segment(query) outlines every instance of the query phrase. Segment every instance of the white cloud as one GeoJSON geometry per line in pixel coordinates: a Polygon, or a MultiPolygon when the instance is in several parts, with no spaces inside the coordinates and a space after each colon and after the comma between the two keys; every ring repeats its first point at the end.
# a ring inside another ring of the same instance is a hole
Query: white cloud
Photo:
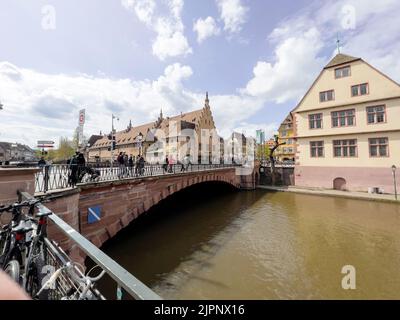
{"type": "Polygon", "coordinates": [[[156,6],[154,0],[121,0],[122,6],[127,9],[131,11],[135,12],[139,20],[147,25],[151,25],[152,20],[156,6]]]}
{"type": "Polygon", "coordinates": [[[122,6],[129,10],[134,12],[140,21],[146,24],[146,26],[156,33],[156,37],[153,41],[152,48],[152,53],[161,60],[164,60],[171,57],[185,56],[193,52],[189,44],[187,39],[184,34],[184,26],[181,17],[184,3],[183,0],[166,0],[168,14],[166,15],[157,14],[156,11],[157,7],[154,0],[121,0],[122,6]]]}
{"type": "Polygon", "coordinates": [[[197,32],[197,39],[198,43],[201,43],[209,37],[218,35],[220,32],[220,30],[217,25],[214,19],[214,18],[210,17],[210,16],[205,19],[200,18],[195,22],[193,27],[193,31],[197,32]]]}
{"type": "Polygon", "coordinates": [[[400,60],[395,58],[400,51],[400,26],[397,21],[400,13],[400,2],[392,0],[384,0],[380,2],[369,0],[343,0],[321,4],[315,3],[294,16],[284,20],[272,31],[268,38],[271,45],[275,46],[273,58],[269,61],[258,61],[253,70],[254,75],[242,92],[261,99],[278,103],[293,101],[293,107],[305,93],[323,67],[336,53],[335,44],[337,33],[341,35],[343,45],[342,52],[354,56],[361,57],[396,80],[400,81],[400,60]],[[355,13],[355,29],[343,29],[343,10],[344,6],[351,6],[355,13]]]}
{"type": "Polygon", "coordinates": [[[233,33],[237,33],[242,29],[242,25],[246,22],[247,16],[248,8],[244,6],[240,0],[217,0],[217,5],[219,9],[221,18],[224,23],[224,30],[233,33]]]}
{"type": "Polygon", "coordinates": [[[7,62],[1,62],[0,67],[0,96],[5,109],[1,111],[2,124],[0,135],[1,140],[19,141],[33,145],[36,140],[45,139],[56,139],[60,136],[70,136],[78,123],[78,109],[85,107],[90,118],[85,129],[88,134],[94,134],[100,131],[107,132],[110,126],[111,113],[117,111],[120,118],[125,120],[117,125],[121,129],[125,127],[131,118],[135,125],[155,120],[161,107],[168,114],[176,114],[182,111],[189,111],[197,105],[200,109],[201,103],[194,94],[185,92],[182,83],[192,75],[192,68],[177,63],[166,67],[164,74],[155,80],[132,81],[128,79],[113,79],[83,75],[74,76],[61,74],[55,75],[44,74],[29,69],[19,68],[7,62]]]}
{"type": "Polygon", "coordinates": [[[324,61],[317,57],[323,45],[319,32],[314,28],[297,37],[289,37],[279,42],[275,50],[275,63],[263,61],[259,61],[253,69],[254,77],[248,83],[244,92],[252,96],[259,97],[268,100],[272,100],[278,103],[283,103],[298,98],[304,94],[304,88],[305,84],[311,83],[319,72],[324,61]]]}

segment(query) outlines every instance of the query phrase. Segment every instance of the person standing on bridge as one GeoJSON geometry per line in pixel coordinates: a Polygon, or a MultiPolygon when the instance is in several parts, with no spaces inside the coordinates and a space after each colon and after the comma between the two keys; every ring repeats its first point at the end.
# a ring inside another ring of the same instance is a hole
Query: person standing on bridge
{"type": "Polygon", "coordinates": [[[144,175],[145,161],[143,156],[141,156],[143,155],[139,156],[139,173],[141,176],[144,175]]]}
{"type": "Polygon", "coordinates": [[[123,176],[124,172],[124,166],[125,168],[124,161],[124,157],[123,152],[120,152],[117,158],[118,165],[119,169],[118,177],[120,180],[123,176]]]}
{"type": "Polygon", "coordinates": [[[76,152],[76,154],[68,161],[69,167],[69,176],[68,181],[69,179],[69,185],[73,187],[75,186],[78,180],[78,159],[77,161],[78,152],[76,152]]]}
{"type": "Polygon", "coordinates": [[[85,171],[86,161],[84,156],[81,152],[77,152],[77,172],[78,182],[81,182],[81,180],[83,177],[85,171]]]}
{"type": "Polygon", "coordinates": [[[164,165],[163,163],[163,168],[164,174],[168,171],[169,159],[167,155],[166,157],[164,165]]]}
{"type": "Polygon", "coordinates": [[[132,153],[129,157],[128,162],[129,172],[129,174],[132,178],[133,174],[133,170],[134,164],[132,153]]]}
{"type": "Polygon", "coordinates": [[[124,155],[124,175],[126,176],[128,175],[129,159],[128,155],[125,152],[124,155]]]}

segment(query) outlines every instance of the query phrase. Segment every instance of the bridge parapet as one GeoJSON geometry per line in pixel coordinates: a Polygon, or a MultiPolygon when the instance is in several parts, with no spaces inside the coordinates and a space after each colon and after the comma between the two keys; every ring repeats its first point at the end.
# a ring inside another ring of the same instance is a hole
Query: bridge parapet
{"type": "MultiPolygon", "coordinates": [[[[257,177],[255,173],[259,169],[221,166],[212,168],[208,170],[193,170],[174,174],[137,177],[126,179],[79,184],[73,189],[56,190],[51,193],[55,200],[49,203],[48,207],[73,228],[88,239],[95,245],[99,247],[109,239],[113,237],[122,229],[127,226],[136,218],[164,199],[181,190],[200,183],[209,182],[227,183],[238,189],[250,190],[255,188],[257,177]]],[[[68,237],[58,231],[54,226],[49,226],[49,233],[66,250],[70,251],[78,261],[83,261],[86,256],[84,252],[75,248],[68,237]]],[[[34,175],[37,170],[31,170],[29,180],[20,190],[31,192],[33,187],[34,175]]],[[[14,189],[21,187],[20,183],[16,185],[14,189]]]]}

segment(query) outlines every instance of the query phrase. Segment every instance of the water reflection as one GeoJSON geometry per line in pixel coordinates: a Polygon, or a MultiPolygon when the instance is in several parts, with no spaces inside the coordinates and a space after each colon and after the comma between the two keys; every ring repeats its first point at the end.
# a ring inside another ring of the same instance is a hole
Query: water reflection
{"type": "MultiPolygon", "coordinates": [[[[115,259],[164,298],[193,299],[340,299],[360,298],[400,299],[400,207],[393,204],[285,193],[270,193],[260,190],[253,192],[236,192],[218,185],[207,184],[180,193],[164,202],[139,219],[104,246],[105,252],[115,259]],[[357,291],[346,291],[341,288],[341,270],[344,265],[355,265],[357,272],[357,291]]],[[[114,294],[115,289],[108,281],[103,281],[102,289],[114,294]]]]}

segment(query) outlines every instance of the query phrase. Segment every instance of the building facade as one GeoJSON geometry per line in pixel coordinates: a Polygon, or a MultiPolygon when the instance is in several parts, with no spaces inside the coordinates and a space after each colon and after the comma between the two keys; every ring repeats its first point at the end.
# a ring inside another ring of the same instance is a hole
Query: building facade
{"type": "Polygon", "coordinates": [[[372,188],[379,188],[382,193],[394,193],[394,184],[392,170],[392,166],[400,167],[400,85],[361,59],[341,54],[337,54],[322,71],[317,79],[298,105],[293,111],[295,135],[297,140],[296,149],[296,163],[295,178],[296,186],[370,192],[372,188]]]}
{"type": "Polygon", "coordinates": [[[295,161],[295,144],[294,135],[293,122],[293,118],[292,114],[289,114],[279,127],[278,131],[279,143],[286,143],[278,148],[275,153],[277,160],[282,162],[285,161],[295,161]]]}
{"type": "Polygon", "coordinates": [[[34,150],[28,146],[23,144],[15,143],[4,142],[0,142],[0,164],[4,164],[7,162],[27,162],[38,161],[34,150]]]}
{"type": "MultiPolygon", "coordinates": [[[[134,127],[130,124],[126,130],[114,133],[116,145],[113,154],[114,158],[121,152],[131,155],[135,158],[139,155],[144,155],[146,160],[151,163],[162,163],[167,155],[170,160],[177,162],[181,160],[186,156],[191,155],[191,162],[201,161],[206,162],[215,161],[220,161],[220,138],[216,133],[216,128],[209,102],[208,94],[207,92],[204,107],[201,109],[171,117],[164,117],[162,110],[158,119],[154,122],[134,127]]],[[[112,156],[111,148],[112,144],[111,134],[98,139],[89,149],[88,161],[110,161],[112,156]]]]}

